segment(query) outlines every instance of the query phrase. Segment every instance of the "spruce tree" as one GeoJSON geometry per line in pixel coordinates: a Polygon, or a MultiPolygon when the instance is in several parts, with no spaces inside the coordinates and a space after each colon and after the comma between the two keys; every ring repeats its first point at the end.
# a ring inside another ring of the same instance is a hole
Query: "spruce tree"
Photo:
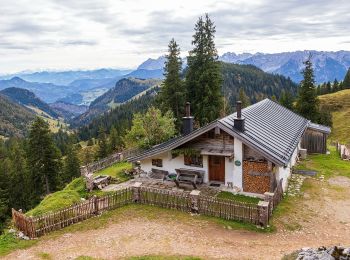
{"type": "Polygon", "coordinates": [[[78,158],[77,153],[73,146],[69,146],[67,150],[67,155],[65,158],[64,163],[64,167],[62,179],[62,183],[65,184],[71,181],[71,180],[80,176],[80,163],[78,158]]]}
{"type": "Polygon", "coordinates": [[[333,85],[332,92],[336,92],[339,91],[339,83],[336,78],[333,83],[333,85]]]}
{"type": "Polygon", "coordinates": [[[108,146],[106,134],[104,129],[101,127],[99,130],[98,144],[98,148],[96,156],[98,159],[102,159],[108,156],[108,146]]]}
{"type": "Polygon", "coordinates": [[[180,56],[180,49],[178,45],[173,38],[168,45],[168,53],[166,56],[166,60],[164,69],[164,73],[165,79],[163,82],[161,90],[159,94],[159,99],[160,107],[163,113],[165,113],[170,110],[176,118],[176,124],[178,132],[181,128],[182,122],[182,118],[184,115],[184,111],[186,100],[186,89],[184,84],[181,79],[182,63],[180,56]]]}
{"type": "Polygon", "coordinates": [[[343,83],[343,89],[350,89],[350,68],[349,68],[344,78],[343,83]]]}
{"type": "Polygon", "coordinates": [[[291,110],[295,109],[294,108],[294,104],[293,106],[294,99],[292,95],[289,91],[285,91],[283,90],[280,98],[279,103],[283,106],[291,110]]]}
{"type": "Polygon", "coordinates": [[[297,101],[296,106],[296,111],[302,116],[312,121],[317,122],[319,115],[319,102],[316,91],[315,85],[314,72],[312,67],[311,56],[304,62],[305,68],[303,71],[303,80],[302,80],[299,88],[297,101]]]}
{"type": "Polygon", "coordinates": [[[242,103],[242,108],[244,108],[250,105],[250,100],[248,96],[246,94],[243,88],[240,88],[239,93],[239,101],[243,102],[242,103]]]}
{"type": "Polygon", "coordinates": [[[114,127],[113,126],[110,132],[109,139],[109,144],[108,142],[109,148],[109,153],[112,153],[116,151],[121,147],[122,141],[120,135],[118,133],[117,129],[114,127]]]}
{"type": "Polygon", "coordinates": [[[42,195],[47,194],[55,190],[59,182],[59,176],[61,165],[60,158],[60,154],[57,148],[54,144],[52,136],[49,129],[49,125],[41,118],[37,117],[30,129],[27,154],[28,163],[32,184],[32,193],[34,201],[38,201],[42,195]]]}
{"type": "Polygon", "coordinates": [[[328,94],[332,92],[332,87],[330,81],[328,81],[326,85],[326,90],[325,94],[328,94]]]}
{"type": "Polygon", "coordinates": [[[216,31],[214,24],[206,13],[204,19],[200,17],[195,26],[195,32],[192,43],[194,47],[189,53],[188,59],[188,69],[186,75],[186,83],[188,98],[192,105],[192,110],[196,120],[200,126],[202,126],[218,118],[223,106],[223,100],[221,92],[221,88],[222,78],[220,69],[220,65],[218,61],[218,56],[214,41],[214,35],[216,31]]]}

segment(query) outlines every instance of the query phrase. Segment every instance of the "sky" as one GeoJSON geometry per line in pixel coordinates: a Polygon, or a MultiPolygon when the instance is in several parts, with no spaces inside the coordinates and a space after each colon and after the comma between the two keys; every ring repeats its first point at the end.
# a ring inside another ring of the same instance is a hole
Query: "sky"
{"type": "Polygon", "coordinates": [[[216,45],[220,55],[229,51],[237,53],[248,52],[253,53],[258,52],[271,53],[300,50],[322,50],[327,51],[350,50],[350,0],[285,0],[281,1],[271,0],[223,0],[217,1],[205,0],[56,0],[0,0],[0,74],[29,70],[55,70],[109,68],[134,68],[148,58],[155,58],[166,53],[168,42],[174,37],[182,50],[181,55],[186,56],[191,46],[194,25],[198,18],[208,12],[216,27],[216,45]]]}

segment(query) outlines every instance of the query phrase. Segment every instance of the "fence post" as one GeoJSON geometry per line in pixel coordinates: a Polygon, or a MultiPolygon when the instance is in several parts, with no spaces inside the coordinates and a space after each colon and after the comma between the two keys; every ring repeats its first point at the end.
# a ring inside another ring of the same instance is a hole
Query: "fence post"
{"type": "Polygon", "coordinates": [[[140,196],[141,198],[140,193],[142,182],[135,182],[133,186],[132,185],[133,198],[133,202],[135,203],[140,202],[140,196]]]}
{"type": "Polygon", "coordinates": [[[264,195],[264,201],[270,202],[269,203],[269,214],[272,215],[272,212],[275,206],[273,202],[274,200],[274,195],[276,195],[272,192],[265,192],[264,195]]]}
{"type": "Polygon", "coordinates": [[[268,210],[269,206],[269,202],[265,201],[259,201],[258,205],[259,219],[259,224],[263,227],[267,227],[269,218],[269,212],[268,210]]]}
{"type": "Polygon", "coordinates": [[[191,204],[191,212],[196,213],[200,212],[199,211],[199,197],[200,191],[198,190],[192,190],[190,194],[191,204]]]}
{"type": "Polygon", "coordinates": [[[98,215],[99,211],[98,198],[95,194],[92,198],[94,206],[94,214],[97,215],[98,215]]]}

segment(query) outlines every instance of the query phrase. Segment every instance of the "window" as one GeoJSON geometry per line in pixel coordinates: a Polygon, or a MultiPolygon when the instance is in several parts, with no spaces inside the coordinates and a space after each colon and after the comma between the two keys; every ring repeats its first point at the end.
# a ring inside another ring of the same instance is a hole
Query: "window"
{"type": "Polygon", "coordinates": [[[162,159],[152,159],[152,166],[161,167],[163,166],[162,161],[162,159]]]}
{"type": "Polygon", "coordinates": [[[201,155],[197,155],[187,156],[185,154],[184,159],[184,164],[188,166],[201,167],[203,167],[203,157],[201,155]]]}

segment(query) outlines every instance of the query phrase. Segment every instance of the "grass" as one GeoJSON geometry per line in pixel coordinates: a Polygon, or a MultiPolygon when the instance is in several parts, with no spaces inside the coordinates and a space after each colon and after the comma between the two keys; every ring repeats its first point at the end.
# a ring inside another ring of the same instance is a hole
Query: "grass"
{"type": "Polygon", "coordinates": [[[318,172],[318,174],[323,174],[327,178],[337,176],[341,176],[350,177],[350,162],[348,161],[341,160],[339,155],[336,150],[335,146],[329,146],[330,153],[329,155],[323,154],[308,155],[308,159],[304,161],[300,162],[296,169],[303,169],[314,170],[318,172]]]}
{"type": "Polygon", "coordinates": [[[132,164],[128,162],[119,162],[115,164],[114,164],[111,166],[100,171],[94,173],[95,176],[100,175],[108,175],[117,178],[120,182],[124,182],[130,179],[130,177],[124,174],[124,170],[128,170],[132,169],[132,164]]]}
{"type": "Polygon", "coordinates": [[[81,202],[81,198],[78,192],[73,190],[63,190],[48,195],[42,200],[38,206],[31,210],[26,213],[27,216],[37,216],[51,212],[54,212],[59,210],[70,206],[76,203],[77,203],[81,202]]]}
{"type": "Polygon", "coordinates": [[[15,237],[14,236],[14,235],[5,231],[6,232],[2,235],[0,235],[0,256],[3,256],[9,253],[14,250],[19,249],[23,249],[27,248],[36,244],[38,240],[22,240],[15,237]]]}
{"type": "Polygon", "coordinates": [[[50,254],[44,252],[40,252],[39,254],[38,252],[38,257],[43,260],[49,260],[53,259],[50,254]]]}
{"type": "Polygon", "coordinates": [[[74,259],[76,260],[102,260],[104,259],[98,258],[96,258],[88,256],[78,256],[78,257],[74,259]]]}
{"type": "Polygon", "coordinates": [[[236,201],[240,202],[249,203],[258,204],[258,203],[261,199],[254,197],[247,196],[238,194],[234,194],[230,192],[222,191],[218,193],[217,198],[227,199],[236,201]]]}
{"type": "Polygon", "coordinates": [[[350,89],[346,89],[348,90],[343,90],[335,93],[323,95],[319,97],[322,106],[328,107],[332,113],[333,125],[332,132],[330,136],[330,140],[334,141],[338,141],[343,143],[350,144],[350,134],[349,136],[350,128],[350,89]]]}

